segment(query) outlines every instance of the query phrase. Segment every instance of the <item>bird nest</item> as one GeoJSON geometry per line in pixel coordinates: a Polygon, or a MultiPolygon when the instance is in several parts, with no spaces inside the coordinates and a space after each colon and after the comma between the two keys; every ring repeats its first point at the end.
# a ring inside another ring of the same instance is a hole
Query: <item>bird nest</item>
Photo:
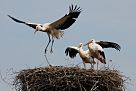
{"type": "Polygon", "coordinates": [[[38,68],[30,69],[23,70],[18,73],[17,74],[14,83],[14,85],[17,91],[124,91],[124,82],[123,77],[118,70],[103,69],[99,70],[85,69],[77,67],[70,67],[54,66],[52,67],[42,67],[38,68]]]}

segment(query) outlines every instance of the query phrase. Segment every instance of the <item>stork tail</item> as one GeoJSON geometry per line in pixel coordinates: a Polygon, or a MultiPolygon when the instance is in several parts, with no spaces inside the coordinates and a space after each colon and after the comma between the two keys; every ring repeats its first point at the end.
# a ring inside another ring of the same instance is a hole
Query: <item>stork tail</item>
{"type": "Polygon", "coordinates": [[[64,31],[57,30],[53,30],[52,36],[58,39],[61,37],[63,37],[64,33],[64,31]]]}

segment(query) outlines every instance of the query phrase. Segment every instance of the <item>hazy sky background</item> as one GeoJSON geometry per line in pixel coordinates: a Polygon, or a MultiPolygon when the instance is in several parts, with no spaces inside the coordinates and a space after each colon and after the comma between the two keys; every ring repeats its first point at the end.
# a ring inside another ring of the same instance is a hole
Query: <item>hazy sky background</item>
{"type": "MultiPolygon", "coordinates": [[[[58,19],[68,13],[69,5],[76,4],[82,8],[82,12],[77,20],[70,28],[65,30],[64,37],[59,40],[56,40],[53,47],[54,53],[52,54],[48,52],[48,59],[52,65],[62,65],[64,66],[72,64],[76,64],[83,61],[78,57],[72,60],[68,57],[65,56],[64,51],[66,47],[72,45],[77,46],[81,42],[85,43],[87,41],[91,39],[112,41],[120,44],[122,48],[120,52],[113,49],[106,49],[105,52],[107,60],[113,59],[111,66],[121,71],[124,76],[130,77],[131,81],[128,80],[129,84],[127,84],[127,91],[135,91],[136,87],[136,65],[135,67],[136,61],[135,59],[136,55],[136,40],[135,42],[136,36],[136,1],[134,0],[76,0],[0,0],[0,70],[3,76],[6,77],[6,74],[12,67],[14,71],[19,71],[23,69],[38,67],[43,66],[41,67],[47,66],[44,56],[44,49],[48,41],[48,37],[45,33],[39,32],[35,35],[33,29],[22,24],[19,24],[11,20],[7,15],[7,13],[21,20],[30,22],[41,23],[52,22],[58,19]],[[66,61],[67,58],[70,61],[66,61]]],[[[0,87],[1,91],[15,91],[15,89],[12,89],[13,87],[5,83],[0,79],[0,87]]],[[[8,75],[9,83],[10,81],[9,77],[8,75]]]]}

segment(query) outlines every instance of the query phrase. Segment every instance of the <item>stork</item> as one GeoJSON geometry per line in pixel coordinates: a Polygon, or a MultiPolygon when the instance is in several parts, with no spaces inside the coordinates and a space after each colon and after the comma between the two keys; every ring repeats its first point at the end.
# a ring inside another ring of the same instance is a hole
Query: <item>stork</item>
{"type": "MultiPolygon", "coordinates": [[[[91,55],[89,50],[84,51],[83,48],[83,43],[80,43],[78,47],[72,46],[67,47],[65,51],[66,56],[70,55],[68,56],[71,58],[75,58],[77,54],[79,54],[81,59],[82,59],[84,66],[85,69],[86,67],[85,63],[89,63],[93,65],[94,63],[95,65],[95,61],[93,60],[92,59],[91,55]]],[[[93,67],[92,65],[91,69],[93,67]]]]}
{"type": "Polygon", "coordinates": [[[97,42],[93,39],[91,40],[83,46],[88,45],[88,48],[90,52],[92,57],[93,57],[93,61],[95,57],[97,59],[101,62],[101,63],[106,64],[106,60],[104,50],[103,48],[114,48],[119,51],[120,51],[121,48],[119,44],[113,42],[103,41],[99,41],[97,42]]]}
{"type": "Polygon", "coordinates": [[[55,37],[57,39],[58,39],[63,36],[64,33],[65,32],[60,30],[64,30],[70,27],[76,20],[81,12],[81,8],[76,5],[75,6],[71,5],[70,7],[69,5],[69,13],[67,14],[61,18],[55,21],[56,22],[42,24],[36,23],[31,23],[22,21],[15,18],[9,15],[8,16],[16,22],[21,23],[33,28],[34,30],[35,28],[35,32],[34,33],[38,32],[36,31],[46,32],[48,36],[49,40],[46,46],[45,51],[45,55],[46,53],[46,52],[50,43],[51,42],[52,42],[50,52],[51,54],[53,51],[52,49],[54,42],[55,37]]]}

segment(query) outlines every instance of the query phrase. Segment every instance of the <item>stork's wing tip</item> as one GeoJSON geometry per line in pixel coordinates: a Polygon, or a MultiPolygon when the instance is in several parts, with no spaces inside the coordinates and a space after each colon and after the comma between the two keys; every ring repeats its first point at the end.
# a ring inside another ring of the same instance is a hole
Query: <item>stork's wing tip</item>
{"type": "Polygon", "coordinates": [[[121,48],[121,47],[119,47],[118,49],[120,52],[121,48]]]}
{"type": "Polygon", "coordinates": [[[8,17],[13,19],[14,18],[10,15],[7,15],[8,17]]]}
{"type": "Polygon", "coordinates": [[[70,11],[75,12],[73,11],[81,12],[82,10],[82,8],[78,7],[77,6],[79,5],[75,5],[71,4],[71,6],[69,6],[70,11]]]}
{"type": "Polygon", "coordinates": [[[68,54],[68,48],[66,48],[65,53],[67,57],[68,54]]]}
{"type": "Polygon", "coordinates": [[[116,45],[117,48],[116,48],[119,52],[121,50],[121,46],[118,44],[116,44],[116,45]]]}
{"type": "Polygon", "coordinates": [[[8,15],[6,16],[10,17],[12,16],[8,15]]]}

